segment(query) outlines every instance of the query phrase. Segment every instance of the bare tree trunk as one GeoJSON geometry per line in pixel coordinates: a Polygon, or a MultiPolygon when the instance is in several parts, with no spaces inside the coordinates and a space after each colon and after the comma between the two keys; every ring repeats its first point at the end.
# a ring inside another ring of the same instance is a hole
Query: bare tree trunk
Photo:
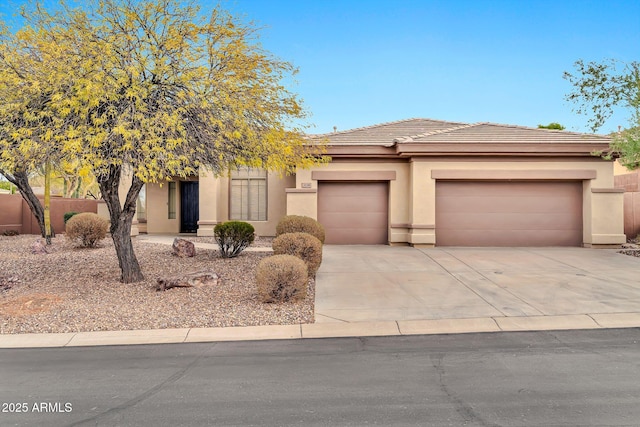
{"type": "Polygon", "coordinates": [[[132,220],[135,213],[136,201],[143,184],[138,178],[134,177],[131,186],[128,191],[124,204],[122,208],[118,191],[121,175],[122,168],[117,166],[112,166],[107,174],[97,177],[103,198],[109,210],[111,223],[110,230],[116,251],[121,272],[121,281],[124,283],[131,283],[140,281],[144,279],[141,269],[133,248],[131,237],[132,220]]]}
{"type": "MultiPolygon", "coordinates": [[[[44,210],[42,205],[29,184],[27,173],[22,171],[16,172],[12,174],[0,169],[0,173],[10,182],[15,185],[36,219],[38,223],[41,232],[41,236],[45,238],[46,234],[44,216],[44,210]]],[[[51,227],[51,236],[54,237],[55,233],[53,227],[51,227]]]]}

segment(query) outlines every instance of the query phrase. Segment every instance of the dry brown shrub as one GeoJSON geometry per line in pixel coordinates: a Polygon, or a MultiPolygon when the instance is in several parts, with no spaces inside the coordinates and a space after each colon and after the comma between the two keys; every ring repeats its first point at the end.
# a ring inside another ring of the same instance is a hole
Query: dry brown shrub
{"type": "Polygon", "coordinates": [[[294,215],[288,215],[281,218],[276,227],[276,236],[287,233],[301,232],[310,234],[318,239],[322,243],[324,243],[325,235],[324,227],[317,221],[311,217],[294,215]]]}
{"type": "Polygon", "coordinates": [[[322,243],[314,236],[307,233],[295,232],[297,233],[286,233],[281,235],[274,239],[272,247],[275,255],[284,254],[293,255],[303,260],[307,267],[309,276],[314,277],[322,261],[322,243]]]}
{"type": "Polygon", "coordinates": [[[264,303],[283,302],[293,300],[304,299],[307,293],[308,277],[306,264],[299,258],[292,255],[275,255],[261,260],[256,270],[256,279],[259,297],[264,303]]]}
{"type": "Polygon", "coordinates": [[[108,221],[94,213],[86,213],[75,214],[67,221],[65,235],[67,239],[77,245],[84,247],[95,247],[98,242],[106,237],[109,225],[108,221]]]}

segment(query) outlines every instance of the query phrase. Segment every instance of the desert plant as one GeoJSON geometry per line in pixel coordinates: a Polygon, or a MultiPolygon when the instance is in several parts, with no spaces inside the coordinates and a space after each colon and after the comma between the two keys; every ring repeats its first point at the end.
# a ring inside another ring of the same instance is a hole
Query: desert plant
{"type": "Polygon", "coordinates": [[[16,236],[20,234],[17,230],[11,229],[6,229],[8,230],[4,230],[2,233],[3,236],[16,236]]]}
{"type": "Polygon", "coordinates": [[[298,257],[291,255],[275,255],[262,259],[258,265],[256,272],[256,279],[259,297],[265,303],[278,302],[301,299],[305,298],[307,292],[308,278],[307,268],[304,262],[298,257]]]}
{"type": "Polygon", "coordinates": [[[71,218],[79,213],[80,212],[70,211],[72,212],[68,212],[64,213],[63,218],[64,223],[66,224],[70,218],[71,218]]]}
{"type": "Polygon", "coordinates": [[[322,261],[322,244],[319,239],[314,236],[307,233],[295,232],[297,233],[288,233],[282,234],[274,239],[272,246],[275,255],[284,254],[293,255],[303,260],[307,267],[309,276],[314,277],[322,261]]]}
{"type": "Polygon", "coordinates": [[[94,213],[84,212],[86,213],[80,213],[70,218],[66,225],[66,238],[71,241],[83,247],[95,247],[98,241],[103,239],[106,237],[109,224],[107,220],[94,213]]]}
{"type": "Polygon", "coordinates": [[[317,221],[311,217],[294,215],[288,215],[281,218],[276,227],[276,237],[282,234],[288,233],[301,232],[310,234],[318,239],[322,243],[324,243],[325,237],[324,227],[317,221]]]}
{"type": "Polygon", "coordinates": [[[238,256],[238,255],[255,240],[254,227],[250,224],[240,221],[230,221],[215,226],[214,231],[214,235],[215,239],[218,244],[222,258],[230,258],[238,256]]]}

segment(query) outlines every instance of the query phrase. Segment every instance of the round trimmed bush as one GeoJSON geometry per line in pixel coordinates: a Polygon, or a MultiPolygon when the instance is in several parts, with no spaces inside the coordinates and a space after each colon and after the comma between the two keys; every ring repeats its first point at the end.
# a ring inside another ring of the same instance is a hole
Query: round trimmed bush
{"type": "Polygon", "coordinates": [[[276,227],[276,237],[282,234],[300,232],[309,234],[317,238],[322,243],[324,243],[325,235],[324,227],[317,221],[311,217],[294,215],[286,215],[280,220],[276,227]]]}
{"type": "Polygon", "coordinates": [[[262,259],[258,265],[256,272],[256,278],[258,294],[262,302],[268,303],[304,299],[307,293],[308,275],[306,264],[298,257],[291,255],[275,255],[262,259]]]}
{"type": "Polygon", "coordinates": [[[71,218],[79,213],[80,212],[71,211],[69,212],[64,213],[63,218],[64,224],[66,224],[69,220],[71,218]]]}
{"type": "Polygon", "coordinates": [[[255,229],[251,224],[241,221],[229,221],[222,224],[219,224],[214,227],[214,235],[215,239],[218,244],[222,258],[230,258],[238,256],[241,252],[253,242],[255,238],[255,229]]]}
{"type": "Polygon", "coordinates": [[[98,242],[106,237],[109,225],[107,220],[94,213],[85,212],[77,214],[70,218],[66,225],[66,231],[65,235],[67,239],[83,247],[95,247],[98,242]]]}
{"type": "Polygon", "coordinates": [[[282,234],[274,239],[272,246],[275,255],[286,254],[295,256],[303,260],[307,267],[309,276],[314,277],[322,261],[322,244],[319,239],[312,235],[307,233],[295,232],[297,233],[288,233],[282,234]]]}

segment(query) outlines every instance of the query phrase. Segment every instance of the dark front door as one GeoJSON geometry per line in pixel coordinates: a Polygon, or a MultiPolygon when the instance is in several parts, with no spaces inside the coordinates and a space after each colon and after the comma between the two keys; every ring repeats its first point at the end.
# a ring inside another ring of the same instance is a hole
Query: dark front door
{"type": "Polygon", "coordinates": [[[180,233],[195,233],[197,232],[199,216],[199,183],[196,181],[183,181],[180,188],[181,194],[181,222],[180,233]]]}

